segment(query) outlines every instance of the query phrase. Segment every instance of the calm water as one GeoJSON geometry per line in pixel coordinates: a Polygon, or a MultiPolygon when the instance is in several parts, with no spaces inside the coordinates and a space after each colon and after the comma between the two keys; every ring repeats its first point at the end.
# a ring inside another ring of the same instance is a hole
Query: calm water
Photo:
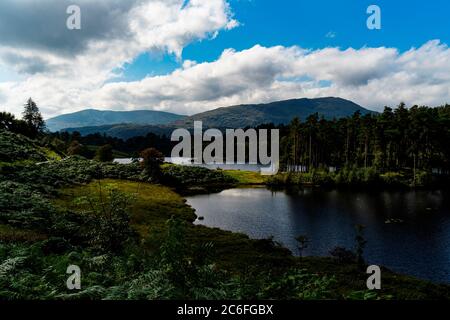
{"type": "Polygon", "coordinates": [[[299,235],[307,235],[311,241],[310,246],[304,253],[308,255],[328,255],[329,250],[337,246],[354,248],[355,224],[366,225],[365,236],[368,241],[364,256],[368,262],[387,266],[393,270],[438,282],[450,283],[450,195],[449,191],[362,192],[340,191],[328,191],[313,189],[306,189],[288,192],[273,192],[263,188],[229,189],[217,194],[192,196],[188,198],[188,203],[197,210],[197,214],[206,218],[197,222],[205,225],[244,233],[255,239],[272,237],[296,253],[296,243],[294,238],[299,235]],[[386,223],[390,218],[403,220],[403,223],[386,223]]]}

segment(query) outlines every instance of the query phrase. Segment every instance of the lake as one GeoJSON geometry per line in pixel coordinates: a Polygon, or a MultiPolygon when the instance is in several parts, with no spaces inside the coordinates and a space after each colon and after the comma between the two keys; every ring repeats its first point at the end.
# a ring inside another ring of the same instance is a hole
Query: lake
{"type": "Polygon", "coordinates": [[[295,237],[299,235],[307,235],[311,241],[309,248],[304,251],[304,255],[326,256],[333,247],[342,246],[350,249],[354,249],[355,224],[366,225],[364,232],[367,243],[365,257],[369,263],[383,265],[395,271],[438,282],[450,283],[450,191],[404,191],[362,192],[314,189],[308,188],[291,191],[274,192],[264,188],[241,188],[227,190],[216,194],[192,196],[187,198],[190,205],[197,210],[197,215],[205,217],[203,221],[198,220],[196,223],[232,231],[244,233],[255,239],[272,237],[297,254],[295,237]]]}

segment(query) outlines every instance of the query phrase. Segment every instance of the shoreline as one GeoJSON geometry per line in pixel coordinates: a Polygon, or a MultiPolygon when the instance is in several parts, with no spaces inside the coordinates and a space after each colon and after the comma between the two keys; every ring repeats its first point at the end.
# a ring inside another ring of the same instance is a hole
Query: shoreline
{"type": "MultiPolygon", "coordinates": [[[[255,234],[249,226],[246,228],[237,230],[232,228],[227,227],[235,224],[235,222],[226,223],[230,219],[233,221],[239,221],[235,219],[237,218],[221,219],[217,219],[211,218],[211,214],[208,213],[208,210],[204,203],[205,201],[200,200],[197,208],[202,211],[200,212],[195,211],[197,215],[203,217],[202,221],[195,221],[195,225],[196,224],[211,228],[219,228],[222,230],[234,233],[242,233],[249,237],[249,239],[254,240],[263,239],[267,236],[267,232],[261,235],[261,237],[257,231],[258,236],[255,236],[255,234]],[[207,223],[203,222],[205,219],[211,222],[207,223]],[[221,221],[225,223],[220,224],[216,221],[221,221]],[[250,235],[253,234],[253,237],[250,235]]],[[[243,189],[266,189],[272,192],[283,192],[291,189],[289,188],[281,188],[274,190],[266,185],[254,184],[240,184],[230,190],[243,189]]],[[[381,222],[387,225],[390,224],[408,224],[411,222],[409,220],[401,216],[382,215],[381,222]]],[[[287,233],[285,238],[283,235],[277,234],[271,234],[276,236],[278,240],[283,242],[282,247],[290,250],[293,257],[298,259],[298,256],[295,252],[293,248],[292,243],[285,239],[287,237],[291,237],[295,236],[287,233]]],[[[426,277],[426,271],[422,276],[418,275],[413,275],[410,273],[403,273],[403,275],[413,277],[420,280],[427,281],[437,284],[450,285],[450,282],[446,281],[444,276],[444,280],[434,279],[430,279],[426,277]]],[[[315,254],[308,257],[310,258],[331,258],[331,256],[326,252],[322,250],[318,250],[323,252],[321,254],[315,254]]],[[[335,190],[339,192],[345,190],[341,188],[334,188],[312,187],[318,190],[325,192],[335,190]]],[[[188,204],[191,205],[195,210],[196,208],[194,205],[197,202],[192,203],[189,201],[189,197],[202,196],[198,194],[196,195],[188,195],[188,204]]],[[[211,201],[221,203],[219,198],[217,194],[211,196],[211,201]]],[[[416,269],[412,268],[408,271],[415,272],[421,274],[420,270],[420,265],[418,265],[416,269]]],[[[404,191],[407,192],[416,191],[420,190],[401,190],[397,189],[396,192],[400,192],[404,191]]],[[[377,193],[381,191],[372,189],[368,192],[370,195],[370,191],[377,193]]],[[[353,248],[347,244],[343,245],[347,248],[353,248]]],[[[378,260],[369,260],[373,263],[377,264],[376,261],[378,260]]],[[[357,190],[361,192],[365,192],[368,190],[361,190],[357,190]]],[[[427,212],[432,211],[427,206],[427,212]]],[[[221,210],[220,213],[222,215],[225,213],[221,210]]],[[[409,261],[406,257],[403,261],[409,261]]],[[[420,191],[428,191],[422,189],[420,191]]],[[[369,255],[367,259],[371,259],[369,255]]],[[[211,192],[206,193],[211,195],[211,192]]],[[[391,272],[396,273],[395,270],[391,272]]],[[[312,233],[308,233],[309,236],[312,233]]],[[[390,267],[384,267],[388,269],[390,267]]],[[[230,211],[233,212],[237,210],[237,209],[233,211],[230,211]]],[[[331,251],[332,247],[329,248],[331,251]]],[[[351,190],[345,189],[347,191],[351,190]]],[[[320,235],[315,235],[318,237],[320,235]]],[[[229,209],[233,210],[233,208],[229,209]]],[[[319,245],[320,248],[320,242],[319,245]]]]}

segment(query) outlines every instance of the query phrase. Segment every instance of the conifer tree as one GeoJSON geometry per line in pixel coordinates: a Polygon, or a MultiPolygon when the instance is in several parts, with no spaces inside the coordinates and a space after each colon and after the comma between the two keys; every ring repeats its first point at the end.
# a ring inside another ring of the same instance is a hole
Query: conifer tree
{"type": "Polygon", "coordinates": [[[37,134],[38,134],[44,131],[45,127],[45,123],[39,109],[34,101],[30,98],[27,101],[24,106],[23,119],[32,130],[33,131],[37,134]]]}

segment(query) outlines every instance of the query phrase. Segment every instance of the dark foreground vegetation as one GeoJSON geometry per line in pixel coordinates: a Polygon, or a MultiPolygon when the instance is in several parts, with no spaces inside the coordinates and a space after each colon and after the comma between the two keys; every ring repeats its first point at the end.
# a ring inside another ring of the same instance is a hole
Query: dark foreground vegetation
{"type": "MultiPolygon", "coordinates": [[[[335,248],[329,258],[304,257],[297,258],[272,240],[251,240],[243,235],[192,224],[197,218],[194,211],[177,192],[208,191],[210,186],[225,187],[233,185],[244,179],[242,175],[196,168],[161,165],[161,154],[153,150],[144,151],[144,162],[127,165],[114,164],[106,161],[111,150],[104,147],[93,161],[80,156],[67,156],[61,149],[61,141],[44,134],[36,127],[28,137],[3,126],[0,134],[0,300],[27,299],[317,299],[450,299],[450,286],[438,285],[383,270],[383,290],[369,292],[366,288],[367,275],[362,257],[365,242],[361,231],[356,234],[354,251],[343,248],[335,248]],[[68,276],[66,272],[68,265],[78,265],[82,270],[81,290],[69,290],[66,285],[68,276]]],[[[305,242],[299,236],[299,249],[305,242]]]]}

